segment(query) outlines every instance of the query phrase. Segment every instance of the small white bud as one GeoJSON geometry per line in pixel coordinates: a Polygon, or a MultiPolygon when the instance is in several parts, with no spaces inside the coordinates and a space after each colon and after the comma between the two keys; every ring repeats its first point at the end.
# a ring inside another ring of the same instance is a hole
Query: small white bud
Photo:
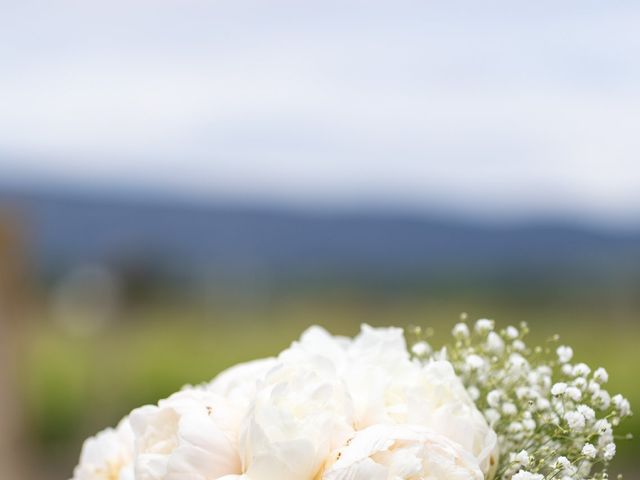
{"type": "Polygon", "coordinates": [[[575,409],[579,412],[584,416],[587,421],[591,421],[595,420],[595,411],[590,407],[586,405],[580,405],[575,409]]]}
{"type": "Polygon", "coordinates": [[[468,366],[473,370],[475,370],[479,369],[483,367],[485,363],[484,359],[478,355],[474,354],[472,354],[467,357],[465,361],[468,366]]]}
{"type": "Polygon", "coordinates": [[[502,394],[503,393],[499,390],[491,390],[487,395],[487,403],[492,407],[498,407],[502,394]]]}
{"type": "Polygon", "coordinates": [[[416,356],[421,357],[431,352],[431,348],[429,344],[427,342],[423,341],[419,341],[412,346],[412,351],[416,356]]]}
{"type": "Polygon", "coordinates": [[[602,384],[607,382],[609,377],[607,372],[604,368],[600,367],[600,368],[596,369],[593,376],[595,381],[596,381],[601,384],[602,384]]]}
{"type": "Polygon", "coordinates": [[[605,446],[603,453],[603,456],[606,461],[612,460],[616,453],[616,446],[614,443],[610,443],[605,446]]]}
{"type": "Polygon", "coordinates": [[[552,395],[557,396],[561,395],[565,393],[567,389],[567,384],[563,382],[558,382],[552,386],[551,391],[552,395]]]}
{"type": "Polygon", "coordinates": [[[592,459],[596,457],[597,453],[597,449],[592,444],[588,443],[586,443],[583,447],[581,451],[582,455],[583,455],[588,458],[592,459]]]}
{"type": "Polygon", "coordinates": [[[573,386],[571,386],[566,389],[565,394],[567,397],[576,402],[580,400],[582,396],[582,392],[577,388],[573,386]]]}
{"type": "Polygon", "coordinates": [[[586,377],[590,372],[591,371],[589,367],[584,363],[577,363],[573,368],[572,374],[576,377],[586,377]]]}
{"type": "Polygon", "coordinates": [[[499,354],[503,351],[504,347],[504,343],[501,337],[496,333],[492,331],[488,334],[487,341],[487,349],[492,352],[499,354]]]}
{"type": "Polygon", "coordinates": [[[586,423],[584,416],[580,413],[576,411],[569,411],[564,414],[564,418],[568,425],[571,430],[576,431],[580,431],[584,429],[586,423]]]}
{"type": "Polygon", "coordinates": [[[463,339],[469,337],[469,330],[468,326],[464,323],[459,323],[454,326],[454,327],[452,331],[452,335],[456,338],[459,339],[463,339]]]}
{"type": "Polygon", "coordinates": [[[571,347],[567,346],[559,346],[556,351],[558,358],[561,363],[566,363],[570,361],[572,359],[573,355],[573,351],[571,347]]]}
{"type": "Polygon", "coordinates": [[[528,466],[529,462],[530,462],[530,458],[527,451],[525,450],[521,450],[520,452],[515,455],[515,461],[516,461],[522,466],[528,466]]]}
{"type": "Polygon", "coordinates": [[[481,334],[485,334],[494,329],[494,321],[489,319],[478,319],[475,324],[475,331],[481,334]]]}
{"type": "Polygon", "coordinates": [[[508,326],[505,331],[506,335],[508,338],[513,340],[517,338],[519,335],[518,329],[517,328],[512,326],[508,326]]]}
{"type": "Polygon", "coordinates": [[[621,417],[625,417],[631,414],[630,404],[628,400],[621,395],[616,393],[612,398],[613,403],[618,411],[618,412],[621,417]]]}
{"type": "Polygon", "coordinates": [[[515,415],[517,412],[517,408],[514,403],[508,402],[504,404],[503,403],[502,410],[503,414],[510,416],[515,415]]]}

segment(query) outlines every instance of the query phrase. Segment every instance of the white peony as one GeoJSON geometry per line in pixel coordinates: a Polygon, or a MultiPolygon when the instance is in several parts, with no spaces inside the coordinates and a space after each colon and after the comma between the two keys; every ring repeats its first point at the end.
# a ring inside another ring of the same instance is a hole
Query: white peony
{"type": "Polygon", "coordinates": [[[86,440],[83,445],[79,464],[74,471],[73,480],[134,480],[132,460],[134,452],[133,436],[128,419],[124,418],[116,428],[109,428],[86,440]]]}
{"type": "Polygon", "coordinates": [[[374,425],[356,433],[352,440],[334,454],[335,462],[328,466],[322,477],[323,480],[415,480],[419,479],[442,480],[480,480],[484,478],[476,458],[458,444],[441,435],[424,428],[410,425],[374,425]]]}
{"type": "Polygon", "coordinates": [[[412,362],[405,342],[403,330],[396,328],[373,328],[363,324],[360,334],[355,337],[348,350],[348,361],[344,376],[355,402],[357,428],[362,429],[378,423],[393,423],[400,410],[406,410],[406,387],[410,384],[419,368],[417,363],[412,362]]]}
{"type": "Polygon", "coordinates": [[[352,341],[341,337],[334,337],[319,327],[312,327],[303,334],[300,340],[289,349],[302,358],[302,353],[320,355],[335,366],[346,383],[354,404],[354,423],[356,430],[379,424],[410,424],[423,426],[458,443],[478,458],[482,471],[488,475],[497,464],[497,437],[475,405],[450,363],[446,361],[436,361],[425,364],[411,359],[406,344],[403,330],[398,328],[373,328],[364,324],[360,333],[352,341]]]}
{"type": "Polygon", "coordinates": [[[374,328],[364,325],[355,339],[333,336],[320,327],[312,327],[277,357],[245,363],[224,371],[206,386],[186,389],[152,406],[136,409],[117,431],[107,431],[88,441],[74,480],[134,480],[155,480],[309,480],[422,479],[474,479],[490,478],[497,463],[496,435],[478,410],[448,361],[421,362],[410,357],[402,328],[374,328]],[[121,430],[129,435],[129,441],[120,443],[121,430]]]}
{"type": "Polygon", "coordinates": [[[259,384],[270,370],[275,367],[278,363],[276,358],[266,358],[239,364],[224,371],[219,374],[207,385],[206,390],[224,397],[239,408],[248,408],[251,402],[254,397],[259,384]]]}
{"type": "Polygon", "coordinates": [[[407,415],[400,415],[395,419],[400,423],[417,424],[428,428],[454,441],[477,457],[483,473],[487,476],[497,464],[497,436],[478,409],[449,362],[445,361],[433,361],[422,367],[412,383],[408,384],[406,394],[407,415]]]}
{"type": "Polygon", "coordinates": [[[241,472],[241,466],[237,448],[237,433],[242,411],[236,408],[224,397],[200,388],[192,388],[181,391],[162,401],[156,406],[147,406],[136,409],[130,414],[130,421],[134,432],[136,449],[135,470],[135,480],[213,480],[224,476],[241,472]]]}
{"type": "Polygon", "coordinates": [[[373,328],[364,324],[360,333],[353,339],[333,336],[320,327],[314,326],[304,332],[299,341],[294,343],[283,355],[303,357],[312,355],[321,357],[333,365],[336,371],[346,384],[354,404],[354,419],[356,430],[378,423],[388,423],[393,421],[389,411],[390,404],[398,397],[395,387],[402,389],[408,374],[416,371],[416,366],[411,362],[404,338],[403,330],[398,328],[373,328]]]}
{"type": "Polygon", "coordinates": [[[268,372],[258,389],[242,428],[240,446],[244,477],[251,480],[298,480],[315,478],[331,451],[341,445],[353,434],[352,403],[345,385],[337,375],[333,364],[321,356],[300,354],[294,351],[286,351],[278,358],[278,366],[268,372]]]}

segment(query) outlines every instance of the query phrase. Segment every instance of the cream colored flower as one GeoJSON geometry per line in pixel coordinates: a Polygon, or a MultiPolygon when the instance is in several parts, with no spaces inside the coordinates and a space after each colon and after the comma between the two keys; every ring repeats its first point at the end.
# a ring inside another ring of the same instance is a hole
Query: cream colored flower
{"type": "Polygon", "coordinates": [[[313,327],[305,332],[299,341],[280,356],[302,359],[310,355],[323,358],[327,362],[332,364],[346,385],[354,406],[354,429],[359,430],[378,424],[411,424],[425,427],[456,442],[476,457],[483,472],[489,477],[497,462],[497,437],[475,405],[450,363],[446,361],[435,361],[425,364],[411,359],[406,344],[403,330],[398,328],[374,328],[364,324],[360,333],[352,340],[341,337],[335,337],[319,327],[313,327]]]}
{"type": "Polygon", "coordinates": [[[206,389],[211,392],[225,398],[234,404],[237,408],[247,408],[255,396],[258,385],[265,377],[268,372],[278,364],[276,358],[265,358],[236,365],[220,373],[207,385],[206,389]]]}
{"type": "Polygon", "coordinates": [[[487,476],[497,464],[498,455],[497,436],[475,405],[450,363],[445,361],[434,361],[422,367],[414,383],[408,385],[406,400],[406,415],[401,414],[396,417],[396,422],[421,425],[456,442],[476,457],[483,472],[487,476]]]}
{"type": "Polygon", "coordinates": [[[130,418],[135,438],[136,453],[135,466],[135,480],[214,480],[229,474],[241,473],[241,466],[237,448],[237,433],[242,411],[237,409],[225,398],[203,389],[188,389],[179,392],[162,401],[156,406],[146,406],[133,411],[130,418]]]}
{"type": "Polygon", "coordinates": [[[74,471],[73,480],[134,480],[132,463],[134,450],[133,436],[128,419],[124,418],[115,429],[109,428],[86,440],[83,446],[79,464],[74,471]]]}
{"type": "Polygon", "coordinates": [[[374,425],[356,433],[352,440],[334,454],[335,462],[329,463],[322,477],[324,480],[483,480],[483,474],[474,455],[446,437],[419,426],[409,425],[374,425]]]}
{"type": "Polygon", "coordinates": [[[252,480],[310,480],[316,477],[330,452],[344,443],[353,432],[352,407],[351,400],[344,384],[336,375],[334,365],[323,357],[314,355],[302,356],[286,353],[279,360],[279,365],[268,372],[257,391],[241,433],[240,449],[245,478],[252,480]]]}

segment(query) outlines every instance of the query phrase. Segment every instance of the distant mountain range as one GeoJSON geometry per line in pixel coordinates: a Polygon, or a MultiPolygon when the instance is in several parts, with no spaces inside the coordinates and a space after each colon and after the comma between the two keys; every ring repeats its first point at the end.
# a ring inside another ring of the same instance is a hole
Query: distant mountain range
{"type": "Polygon", "coordinates": [[[39,191],[0,190],[0,208],[11,211],[27,233],[28,243],[40,271],[47,275],[56,275],[80,265],[99,262],[115,267],[134,264],[149,266],[175,278],[201,278],[334,279],[365,278],[408,279],[461,278],[534,277],[553,278],[571,276],[578,278],[624,276],[640,277],[640,232],[600,230],[555,222],[543,222],[500,225],[425,215],[364,212],[317,213],[255,206],[211,205],[180,202],[126,199],[115,196],[39,191]]]}

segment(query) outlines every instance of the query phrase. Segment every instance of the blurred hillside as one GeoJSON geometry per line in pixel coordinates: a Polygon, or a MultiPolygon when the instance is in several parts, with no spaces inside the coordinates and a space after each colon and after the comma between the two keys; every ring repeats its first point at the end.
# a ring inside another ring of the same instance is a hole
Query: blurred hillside
{"type": "Polygon", "coordinates": [[[122,281],[144,289],[167,285],[174,290],[202,285],[221,288],[273,292],[281,288],[344,284],[372,289],[481,289],[488,294],[506,288],[511,296],[556,298],[561,287],[563,296],[589,292],[589,298],[616,295],[616,301],[634,302],[640,289],[640,230],[600,229],[556,221],[493,224],[441,216],[373,211],[320,212],[237,205],[212,205],[77,194],[51,191],[14,192],[0,189],[0,205],[23,224],[38,277],[51,281],[86,265],[102,265],[122,281]]]}

